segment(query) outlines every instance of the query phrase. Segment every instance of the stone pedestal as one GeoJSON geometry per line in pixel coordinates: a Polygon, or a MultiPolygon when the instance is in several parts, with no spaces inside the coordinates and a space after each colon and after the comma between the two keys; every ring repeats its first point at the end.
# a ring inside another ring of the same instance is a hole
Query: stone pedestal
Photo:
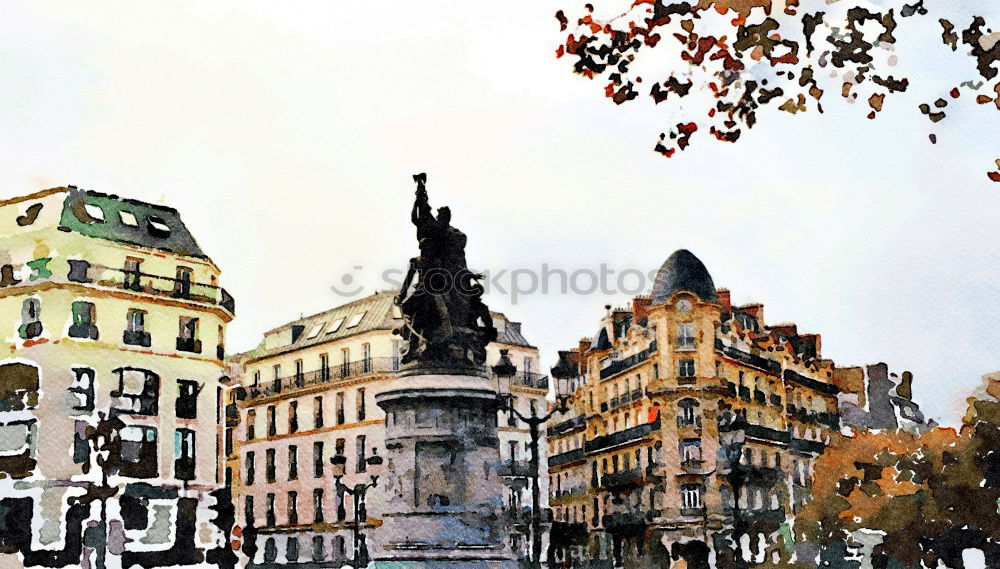
{"type": "Polygon", "coordinates": [[[501,513],[504,493],[498,470],[500,462],[496,391],[484,370],[436,370],[422,369],[402,373],[393,389],[376,395],[376,402],[386,413],[386,449],[384,474],[379,484],[380,512],[383,524],[372,533],[371,556],[376,567],[462,568],[507,569],[516,566],[508,547],[501,513]]]}

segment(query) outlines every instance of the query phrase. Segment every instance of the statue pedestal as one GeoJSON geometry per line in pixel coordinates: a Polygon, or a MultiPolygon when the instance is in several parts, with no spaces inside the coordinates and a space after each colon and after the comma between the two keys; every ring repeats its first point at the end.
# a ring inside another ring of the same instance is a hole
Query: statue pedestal
{"type": "Polygon", "coordinates": [[[496,392],[491,380],[480,370],[459,370],[419,369],[401,374],[394,389],[378,394],[375,401],[386,413],[386,450],[384,475],[379,484],[382,525],[374,531],[370,543],[375,567],[507,569],[517,567],[508,547],[501,513],[504,493],[498,470],[500,462],[496,392]]]}

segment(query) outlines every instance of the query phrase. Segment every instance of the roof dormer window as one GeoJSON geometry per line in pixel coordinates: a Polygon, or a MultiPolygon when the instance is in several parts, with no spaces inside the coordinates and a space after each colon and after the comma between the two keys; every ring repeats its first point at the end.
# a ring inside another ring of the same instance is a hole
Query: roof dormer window
{"type": "Polygon", "coordinates": [[[138,223],[137,219],[133,213],[123,210],[119,212],[119,217],[122,224],[133,227],[138,227],[138,223]]]}
{"type": "Polygon", "coordinates": [[[327,331],[327,334],[335,333],[340,329],[346,319],[342,317],[333,322],[327,331]]]}
{"type": "Polygon", "coordinates": [[[157,216],[149,215],[147,219],[150,234],[157,237],[162,237],[164,238],[169,236],[171,231],[169,227],[163,219],[157,216]]]}
{"type": "Polygon", "coordinates": [[[92,204],[84,204],[84,208],[87,214],[95,221],[104,222],[105,218],[103,210],[99,206],[92,204]]]}
{"type": "Polygon", "coordinates": [[[320,333],[323,327],[324,323],[320,322],[322,323],[315,324],[307,336],[307,339],[313,339],[317,337],[320,333]]]}
{"type": "Polygon", "coordinates": [[[357,326],[361,321],[365,315],[366,311],[354,315],[348,323],[347,328],[352,328],[357,326]]]}

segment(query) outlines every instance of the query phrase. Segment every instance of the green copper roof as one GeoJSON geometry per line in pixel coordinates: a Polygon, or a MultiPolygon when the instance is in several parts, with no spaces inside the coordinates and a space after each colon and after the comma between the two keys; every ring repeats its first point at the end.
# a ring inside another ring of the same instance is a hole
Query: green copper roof
{"type": "Polygon", "coordinates": [[[183,223],[178,212],[173,208],[70,187],[61,215],[60,230],[75,232],[89,237],[108,240],[121,243],[169,251],[177,254],[203,258],[207,257],[183,223]]]}

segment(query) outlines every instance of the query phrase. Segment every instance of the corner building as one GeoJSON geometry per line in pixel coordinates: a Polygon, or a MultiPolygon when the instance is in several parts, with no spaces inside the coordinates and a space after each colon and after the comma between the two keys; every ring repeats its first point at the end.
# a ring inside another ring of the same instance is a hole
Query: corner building
{"type": "MultiPolygon", "coordinates": [[[[370,481],[365,462],[374,453],[385,456],[385,413],[375,402],[375,396],[407,380],[400,377],[402,339],[392,331],[403,324],[394,300],[394,289],[370,295],[321,313],[302,318],[269,331],[255,350],[231,357],[226,395],[225,479],[232,483],[237,523],[256,545],[253,561],[258,564],[342,566],[352,558],[354,500],[349,493],[335,491],[329,458],[338,455],[346,457],[346,473],[342,482],[349,486],[370,481]]],[[[501,468],[506,490],[504,516],[510,529],[509,542],[519,556],[527,555],[530,501],[528,427],[502,411],[498,416],[501,468]]],[[[507,349],[518,370],[511,387],[514,405],[526,416],[532,406],[544,411],[549,385],[549,377],[539,374],[539,352],[522,335],[521,325],[496,312],[491,314],[499,337],[487,347],[487,362],[491,365],[499,360],[499,349],[507,349]]],[[[366,540],[377,540],[385,479],[367,492],[362,530],[366,540]]],[[[542,504],[547,492],[542,474],[542,504]]],[[[541,445],[542,465],[547,458],[541,445]]]]}
{"type": "Polygon", "coordinates": [[[731,305],[729,290],[716,288],[706,267],[690,251],[678,250],[665,261],[656,277],[651,296],[637,296],[628,309],[607,309],[598,332],[561,356],[577,365],[580,376],[565,419],[549,428],[550,501],[554,514],[550,559],[561,565],[580,566],[668,567],[680,558],[690,567],[728,566],[734,551],[749,559],[773,554],[788,557],[781,540],[789,538],[789,521],[808,498],[815,457],[839,437],[838,388],[832,383],[834,364],[821,358],[819,334],[800,334],[795,324],[765,324],[763,304],[731,305]]]}
{"type": "Polygon", "coordinates": [[[0,201],[0,323],[3,345],[0,357],[0,566],[94,567],[98,554],[106,554],[105,567],[195,566],[204,562],[206,550],[219,545],[208,493],[218,487],[216,460],[219,448],[218,401],[226,325],[234,316],[234,301],[219,285],[219,270],[199,246],[174,209],[69,186],[0,201]],[[103,485],[102,471],[85,436],[89,427],[98,427],[101,415],[122,421],[120,454],[112,457],[107,485],[114,491],[102,509],[100,500],[82,500],[103,485]],[[101,547],[94,534],[101,516],[107,519],[107,548],[101,547]]]}

